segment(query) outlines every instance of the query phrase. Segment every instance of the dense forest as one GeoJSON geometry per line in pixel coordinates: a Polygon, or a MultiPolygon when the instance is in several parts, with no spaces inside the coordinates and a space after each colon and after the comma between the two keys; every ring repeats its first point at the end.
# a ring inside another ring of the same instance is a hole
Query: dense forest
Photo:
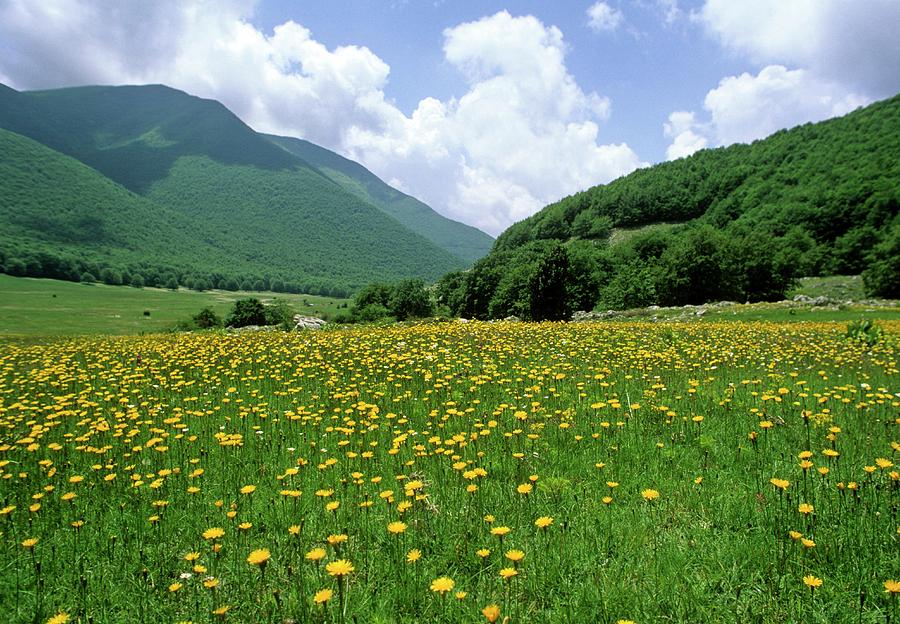
{"type": "Polygon", "coordinates": [[[689,157],[643,169],[609,183],[565,198],[506,230],[497,240],[490,255],[477,262],[471,271],[446,274],[437,284],[437,298],[451,313],[473,318],[523,317],[536,319],[546,314],[546,302],[536,303],[536,289],[551,289],[556,299],[554,316],[563,317],[575,310],[620,309],[650,305],[684,305],[719,300],[756,301],[781,299],[796,277],[835,274],[862,274],[870,295],[900,298],[900,95],[839,118],[782,131],[753,143],[701,151],[689,157]]]}
{"type": "Polygon", "coordinates": [[[0,84],[0,270],[9,274],[140,285],[282,291],[344,296],[376,276],[393,280],[412,278],[433,280],[450,270],[464,268],[489,250],[492,239],[478,230],[442,217],[425,205],[392,189],[359,165],[311,144],[257,134],[218,102],[197,98],[163,86],[125,87],[86,87],[19,93],[0,84]],[[315,164],[297,156],[300,144],[315,164]]]}

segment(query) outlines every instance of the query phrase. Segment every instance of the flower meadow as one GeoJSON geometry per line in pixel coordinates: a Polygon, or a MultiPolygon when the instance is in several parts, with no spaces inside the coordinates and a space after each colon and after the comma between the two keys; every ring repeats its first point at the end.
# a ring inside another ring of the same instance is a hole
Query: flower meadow
{"type": "Polygon", "coordinates": [[[206,333],[3,344],[0,354],[0,607],[3,622],[271,622],[900,622],[900,403],[899,324],[887,322],[883,341],[871,346],[844,338],[844,327],[831,323],[541,324],[473,322],[293,333],[206,333]]]}

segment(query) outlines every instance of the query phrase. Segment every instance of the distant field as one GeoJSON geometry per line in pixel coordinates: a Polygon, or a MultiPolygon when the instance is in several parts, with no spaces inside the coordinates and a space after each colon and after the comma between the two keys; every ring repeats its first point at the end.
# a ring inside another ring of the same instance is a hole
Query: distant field
{"type": "Polygon", "coordinates": [[[224,318],[235,300],[251,295],[267,302],[275,298],[286,301],[299,313],[326,318],[335,314],[345,299],[266,292],[259,293],[216,291],[199,292],[186,290],[171,291],[163,289],[87,284],[45,279],[22,278],[0,275],[0,334],[18,336],[78,335],[89,334],[135,334],[164,331],[171,328],[177,321],[187,319],[208,305],[224,318]]]}
{"type": "Polygon", "coordinates": [[[813,297],[824,296],[837,300],[847,300],[858,301],[866,298],[864,287],[861,276],[855,275],[839,275],[835,276],[800,278],[796,287],[789,292],[789,298],[797,294],[802,294],[813,297]]]}
{"type": "Polygon", "coordinates": [[[608,239],[609,246],[619,245],[627,242],[638,235],[644,234],[657,231],[665,232],[674,227],[681,224],[674,222],[660,222],[637,227],[627,227],[613,228],[608,239]]]}

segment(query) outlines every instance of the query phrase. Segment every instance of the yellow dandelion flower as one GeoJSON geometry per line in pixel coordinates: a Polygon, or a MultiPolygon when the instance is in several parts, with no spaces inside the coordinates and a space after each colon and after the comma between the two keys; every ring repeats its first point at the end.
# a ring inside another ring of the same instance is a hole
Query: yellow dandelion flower
{"type": "Polygon", "coordinates": [[[322,548],[314,548],[305,554],[305,559],[310,561],[317,562],[323,559],[326,555],[326,551],[322,548]]]}
{"type": "Polygon", "coordinates": [[[438,593],[443,596],[443,595],[452,590],[455,584],[451,578],[447,577],[440,577],[434,580],[433,580],[430,586],[431,591],[438,593]]]}
{"type": "Polygon", "coordinates": [[[421,557],[421,551],[418,549],[412,548],[414,549],[409,550],[406,556],[406,561],[409,563],[414,563],[418,561],[421,557]]]}
{"type": "Polygon", "coordinates": [[[515,563],[517,563],[523,560],[526,554],[523,551],[514,549],[515,550],[510,550],[505,553],[506,558],[515,563]]]}
{"type": "Polygon", "coordinates": [[[64,612],[60,612],[48,619],[46,624],[64,624],[70,621],[70,616],[64,612]]]}
{"type": "Polygon", "coordinates": [[[407,524],[399,521],[395,521],[388,524],[387,529],[389,533],[397,535],[405,532],[407,528],[407,524]]]}
{"type": "Polygon", "coordinates": [[[339,578],[350,574],[355,571],[354,567],[349,561],[342,559],[328,563],[326,566],[326,570],[328,574],[339,578]]]}
{"type": "Polygon", "coordinates": [[[500,570],[499,575],[505,580],[509,580],[514,577],[518,575],[518,571],[512,567],[508,567],[500,570]]]}
{"type": "Polygon", "coordinates": [[[803,583],[812,590],[813,590],[821,586],[823,582],[821,579],[813,575],[807,575],[803,577],[803,583]]]}
{"type": "Polygon", "coordinates": [[[314,604],[323,604],[328,602],[332,598],[333,594],[333,590],[329,588],[325,588],[317,591],[313,598],[314,604]]]}
{"type": "Polygon", "coordinates": [[[208,529],[203,532],[202,537],[207,540],[213,540],[221,538],[224,534],[224,529],[217,527],[213,527],[208,529]]]}
{"type": "Polygon", "coordinates": [[[653,489],[646,489],[641,492],[641,495],[646,501],[651,502],[657,500],[661,494],[657,490],[653,489]]]}
{"type": "Polygon", "coordinates": [[[554,521],[553,517],[546,516],[542,516],[535,520],[534,525],[541,529],[545,529],[552,525],[554,521]]]}
{"type": "Polygon", "coordinates": [[[499,606],[495,604],[485,606],[482,610],[482,613],[486,619],[490,624],[494,624],[499,618],[501,613],[499,606]]]}
{"type": "Polygon", "coordinates": [[[267,564],[271,556],[269,549],[255,549],[249,554],[246,560],[248,564],[252,565],[263,566],[267,564]]]}

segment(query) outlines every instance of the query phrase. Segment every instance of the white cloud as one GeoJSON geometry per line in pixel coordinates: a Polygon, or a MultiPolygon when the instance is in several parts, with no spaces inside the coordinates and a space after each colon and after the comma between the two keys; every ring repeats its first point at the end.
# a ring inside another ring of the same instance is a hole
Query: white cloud
{"type": "Polygon", "coordinates": [[[662,14],[664,21],[667,25],[672,25],[681,18],[684,14],[678,4],[678,0],[656,0],[656,4],[658,9],[662,14]]]}
{"type": "Polygon", "coordinates": [[[565,44],[562,33],[532,17],[514,17],[504,12],[445,30],[444,56],[466,78],[467,92],[445,101],[425,97],[408,117],[385,96],[390,67],[366,47],[348,46],[327,49],[304,26],[288,21],[266,35],[248,22],[256,3],[248,0],[167,0],[110,4],[101,0],[8,0],[0,6],[0,39],[13,54],[0,55],[0,71],[16,88],[45,88],[77,84],[164,83],[196,95],[218,99],[257,130],[300,136],[359,160],[385,180],[390,180],[449,216],[495,233],[559,197],[624,174],[642,164],[628,145],[602,145],[597,124],[610,115],[610,101],[597,93],[584,93],[565,67],[565,44]]]}
{"type": "Polygon", "coordinates": [[[762,138],[780,129],[841,115],[881,97],[893,95],[900,90],[900,40],[894,32],[900,20],[900,3],[896,0],[868,0],[861,2],[846,0],[705,0],[704,5],[691,16],[726,48],[761,67],[756,75],[748,73],[723,78],[717,87],[707,92],[703,105],[709,117],[707,121],[690,125],[675,133],[672,116],[664,128],[665,136],[674,139],[667,152],[669,159],[685,155],[705,140],[708,144],[723,145],[762,138]]]}
{"type": "Polygon", "coordinates": [[[395,114],[387,131],[378,132],[356,127],[345,144],[362,162],[371,163],[383,177],[407,180],[408,186],[433,206],[445,205],[453,216],[494,233],[565,195],[629,172],[642,163],[627,145],[601,145],[597,121],[609,115],[609,100],[593,93],[584,93],[565,68],[563,35],[555,28],[545,26],[534,17],[514,17],[504,12],[445,30],[445,58],[463,73],[469,84],[467,94],[444,103],[430,98],[422,101],[409,119],[395,114]]]}
{"type": "Polygon", "coordinates": [[[673,112],[664,128],[664,134],[674,140],[666,152],[669,159],[688,155],[710,143],[717,145],[727,145],[738,142],[747,143],[767,136],[781,129],[842,115],[870,102],[870,98],[849,91],[840,85],[819,79],[804,69],[789,70],[781,65],[771,65],[764,68],[755,76],[747,73],[722,79],[717,87],[709,91],[704,100],[704,108],[709,115],[709,122],[698,123],[693,112],[673,112]]]}
{"type": "Polygon", "coordinates": [[[623,14],[617,9],[602,1],[597,1],[587,9],[588,22],[588,26],[593,30],[597,32],[606,32],[613,31],[623,22],[623,14]]]}
{"type": "Polygon", "coordinates": [[[670,114],[668,121],[664,126],[664,135],[674,140],[665,153],[668,161],[688,156],[701,149],[707,147],[709,141],[702,134],[705,130],[696,123],[694,112],[677,111],[670,114]]]}
{"type": "Polygon", "coordinates": [[[779,64],[764,67],[756,77],[746,73],[725,78],[705,96],[704,107],[710,113],[716,141],[720,145],[738,142],[747,142],[764,137],[780,129],[842,115],[869,102],[866,97],[850,92],[836,84],[820,80],[804,69],[789,70],[779,64]]]}
{"type": "Polygon", "coordinates": [[[892,0],[707,0],[695,16],[724,46],[761,64],[774,63],[807,69],[823,79],[833,81],[878,97],[890,96],[900,90],[900,39],[897,35],[897,26],[900,22],[900,2],[892,0]]]}

